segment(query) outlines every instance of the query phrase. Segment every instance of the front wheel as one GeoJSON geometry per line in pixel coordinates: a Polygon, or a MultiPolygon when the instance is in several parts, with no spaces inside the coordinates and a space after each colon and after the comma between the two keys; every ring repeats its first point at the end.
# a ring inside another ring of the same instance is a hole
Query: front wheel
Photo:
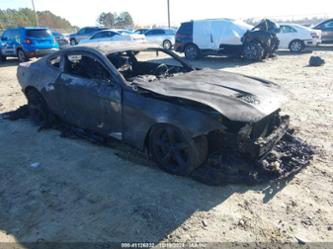
{"type": "Polygon", "coordinates": [[[199,48],[195,45],[194,44],[190,44],[186,46],[184,50],[185,56],[188,60],[194,60],[199,58],[200,56],[200,52],[199,48]]]}
{"type": "Polygon", "coordinates": [[[70,45],[73,46],[77,45],[77,43],[75,39],[71,39],[70,41],[70,45]]]}
{"type": "Polygon", "coordinates": [[[173,126],[167,125],[160,125],[152,129],[149,139],[149,149],[153,158],[163,170],[169,173],[177,175],[186,176],[203,163],[207,156],[207,141],[205,137],[200,137],[195,140],[186,136],[181,130],[173,126]]]}
{"type": "Polygon", "coordinates": [[[167,50],[171,50],[172,49],[172,45],[171,41],[167,40],[166,39],[163,43],[163,48],[167,50]]]}
{"type": "Polygon", "coordinates": [[[258,42],[249,42],[244,45],[243,52],[244,59],[254,61],[259,61],[263,59],[264,57],[264,49],[260,43],[258,42]]]}
{"type": "Polygon", "coordinates": [[[299,40],[295,40],[291,42],[289,46],[290,51],[294,53],[299,53],[303,51],[305,47],[304,43],[302,42],[304,41],[299,40]]]}
{"type": "Polygon", "coordinates": [[[28,58],[22,49],[19,49],[17,53],[18,59],[20,63],[23,62],[25,62],[29,60],[28,58]]]}

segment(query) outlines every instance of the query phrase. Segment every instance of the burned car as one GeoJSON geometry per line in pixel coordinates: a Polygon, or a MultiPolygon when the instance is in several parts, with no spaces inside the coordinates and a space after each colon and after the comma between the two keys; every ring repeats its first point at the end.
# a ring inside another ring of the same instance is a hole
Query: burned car
{"type": "Polygon", "coordinates": [[[218,70],[206,69],[195,69],[172,52],[156,46],[145,43],[136,43],[116,42],[112,44],[101,43],[72,47],[42,58],[35,62],[22,63],[18,68],[17,76],[20,84],[27,98],[30,112],[34,120],[42,126],[46,126],[56,117],[69,124],[105,137],[117,139],[149,153],[161,168],[170,173],[178,175],[188,175],[206,161],[210,154],[222,149],[239,151],[244,157],[255,160],[264,157],[281,138],[287,130],[289,118],[279,114],[281,105],[287,101],[286,93],[277,85],[268,81],[256,78],[218,70]]]}

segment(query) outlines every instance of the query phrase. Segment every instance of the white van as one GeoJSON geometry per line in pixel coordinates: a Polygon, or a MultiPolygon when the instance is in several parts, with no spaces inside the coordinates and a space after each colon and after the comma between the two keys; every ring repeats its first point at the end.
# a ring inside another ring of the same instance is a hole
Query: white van
{"type": "Polygon", "coordinates": [[[175,50],[178,52],[184,52],[187,59],[194,59],[198,58],[202,55],[243,55],[245,58],[258,60],[263,59],[265,52],[265,47],[268,47],[266,39],[262,39],[263,35],[266,38],[270,34],[265,34],[269,31],[260,29],[253,30],[253,26],[249,25],[242,21],[229,19],[208,19],[204,20],[199,20],[182,23],[176,35],[175,50]],[[251,34],[249,39],[247,39],[247,34],[251,34]],[[258,31],[261,34],[258,36],[258,31]],[[252,52],[248,54],[245,52],[252,52]]]}

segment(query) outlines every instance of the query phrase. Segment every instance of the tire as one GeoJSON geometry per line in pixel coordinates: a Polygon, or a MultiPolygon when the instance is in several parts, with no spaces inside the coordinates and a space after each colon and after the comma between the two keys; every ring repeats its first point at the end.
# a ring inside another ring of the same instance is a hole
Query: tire
{"type": "Polygon", "coordinates": [[[2,55],[1,50],[0,48],[0,62],[5,62],[7,60],[6,56],[2,55]]]}
{"type": "Polygon", "coordinates": [[[199,58],[201,54],[200,50],[197,46],[193,44],[190,44],[185,46],[184,51],[186,59],[190,60],[194,60],[199,58]]]}
{"type": "Polygon", "coordinates": [[[18,49],[17,52],[17,56],[20,63],[25,62],[29,60],[28,58],[22,49],[18,49]]]}
{"type": "Polygon", "coordinates": [[[265,52],[263,46],[258,42],[251,42],[244,44],[243,53],[243,55],[244,59],[254,61],[259,61],[263,59],[264,57],[265,52]]]}
{"type": "Polygon", "coordinates": [[[77,45],[77,41],[74,39],[70,39],[70,45],[73,46],[77,45]]]}
{"type": "Polygon", "coordinates": [[[0,62],[6,62],[7,58],[4,56],[0,55],[0,62]]]}
{"type": "Polygon", "coordinates": [[[304,42],[300,40],[296,40],[292,41],[289,45],[289,50],[294,53],[299,53],[303,51],[305,47],[304,42]]]}
{"type": "Polygon", "coordinates": [[[167,50],[171,50],[172,49],[172,45],[171,41],[167,40],[166,40],[164,41],[163,42],[163,48],[167,50]]]}
{"type": "Polygon", "coordinates": [[[33,123],[41,127],[49,127],[51,123],[51,115],[47,105],[44,99],[40,93],[36,90],[35,89],[31,89],[26,92],[26,95],[28,102],[29,113],[33,123]]]}
{"type": "Polygon", "coordinates": [[[193,170],[197,168],[206,160],[207,156],[208,146],[206,137],[199,137],[194,140],[188,137],[179,129],[170,125],[159,125],[154,127],[150,133],[149,140],[149,150],[152,157],[159,167],[165,171],[172,174],[182,176],[189,176],[193,170]]]}

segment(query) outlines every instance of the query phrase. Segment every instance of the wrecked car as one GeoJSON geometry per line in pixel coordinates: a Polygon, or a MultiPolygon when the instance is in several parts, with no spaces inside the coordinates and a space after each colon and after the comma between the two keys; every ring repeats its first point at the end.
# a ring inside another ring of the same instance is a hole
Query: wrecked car
{"type": "Polygon", "coordinates": [[[105,137],[120,140],[143,151],[147,151],[162,169],[176,175],[188,175],[206,161],[210,154],[222,149],[237,151],[250,160],[264,157],[281,138],[288,128],[289,117],[279,115],[280,108],[287,99],[287,94],[277,85],[266,80],[218,70],[193,68],[174,53],[154,45],[139,43],[114,42],[116,43],[99,43],[68,48],[45,57],[35,62],[20,63],[17,74],[18,80],[28,101],[29,110],[34,121],[42,126],[48,126],[55,117],[71,125],[105,137]]]}
{"type": "Polygon", "coordinates": [[[206,20],[199,20],[182,23],[176,34],[175,50],[180,53],[184,53],[186,58],[190,60],[194,60],[206,55],[217,55],[240,56],[248,60],[260,60],[272,56],[279,44],[276,34],[279,32],[278,25],[271,21],[266,19],[261,21],[256,27],[254,27],[242,21],[229,19],[208,19],[206,20]]]}

